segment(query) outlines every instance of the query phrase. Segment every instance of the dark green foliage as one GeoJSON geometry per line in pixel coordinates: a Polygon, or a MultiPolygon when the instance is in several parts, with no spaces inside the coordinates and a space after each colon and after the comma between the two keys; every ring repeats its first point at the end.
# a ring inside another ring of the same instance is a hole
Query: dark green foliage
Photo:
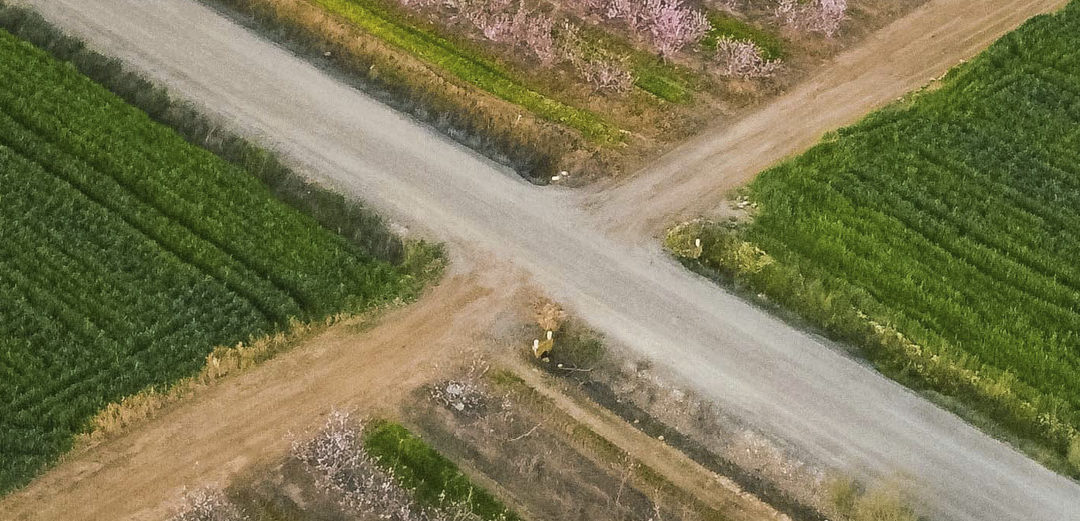
{"type": "Polygon", "coordinates": [[[457,465],[436,451],[400,424],[389,422],[381,422],[367,427],[364,432],[364,448],[385,469],[391,473],[402,487],[412,491],[418,503],[428,507],[439,507],[460,504],[482,519],[513,521],[521,519],[489,492],[475,485],[458,469],[457,465]]]}
{"type": "Polygon", "coordinates": [[[165,90],[157,87],[134,73],[124,70],[118,61],[86,49],[80,41],[62,34],[34,12],[0,3],[0,27],[48,51],[57,59],[71,62],[81,72],[149,115],[155,120],[171,127],[187,141],[210,151],[242,168],[265,183],[278,198],[313,217],[325,227],[346,237],[364,251],[379,258],[396,264],[403,260],[404,247],[401,241],[384,226],[380,217],[355,200],[313,184],[283,165],[274,155],[222,129],[191,107],[171,99],[165,90]]]}
{"type": "Polygon", "coordinates": [[[726,38],[751,41],[763,51],[763,57],[768,60],[783,59],[786,55],[783,42],[779,37],[751,25],[725,13],[710,11],[707,15],[711,27],[701,43],[702,47],[708,50],[715,50],[719,39],[726,38]]]}
{"type": "Polygon", "coordinates": [[[1075,2],[1061,14],[1037,18],[1001,40],[974,61],[950,73],[941,88],[879,112],[798,157],[762,174],[750,187],[751,197],[761,208],[751,225],[731,236],[716,228],[705,233],[703,264],[735,271],[738,278],[837,337],[860,344],[887,372],[969,402],[1017,434],[1043,442],[1063,455],[1080,423],[1080,200],[1080,10],[1075,2]],[[732,267],[730,250],[745,240],[763,249],[777,261],[756,274],[732,267]]]}
{"type": "MultiPolygon", "coordinates": [[[[163,386],[198,371],[215,345],[230,345],[285,328],[290,318],[315,319],[343,311],[353,311],[410,294],[418,286],[414,278],[279,201],[258,179],[205,150],[192,145],[64,63],[0,29],[0,171],[0,492],[18,486],[63,452],[99,408],[150,386],[163,386]]],[[[115,78],[120,72],[112,64],[76,54],[115,78]]],[[[244,165],[267,164],[270,155],[243,158],[244,165]]],[[[66,40],[54,40],[53,50],[80,49],[66,40]]],[[[248,146],[244,152],[263,154],[248,146]]]]}

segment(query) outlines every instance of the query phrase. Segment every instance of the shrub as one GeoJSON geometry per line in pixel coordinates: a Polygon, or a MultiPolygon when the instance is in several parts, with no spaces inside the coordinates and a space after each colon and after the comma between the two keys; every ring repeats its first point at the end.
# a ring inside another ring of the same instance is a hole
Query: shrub
{"type": "Polygon", "coordinates": [[[839,32],[841,23],[847,18],[847,0],[780,0],[776,10],[776,16],[786,24],[797,29],[812,32],[820,32],[829,37],[835,37],[839,32]]]}
{"type": "Polygon", "coordinates": [[[1067,454],[1068,462],[1070,463],[1077,473],[1080,473],[1080,436],[1074,436],[1070,443],[1067,454]]]}
{"type": "Polygon", "coordinates": [[[749,41],[740,41],[727,38],[722,38],[716,42],[716,60],[721,64],[721,74],[731,77],[746,79],[772,77],[780,68],[781,62],[777,60],[766,60],[762,51],[757,45],[749,41]]]}
{"type": "Polygon", "coordinates": [[[185,505],[182,510],[168,520],[170,521],[245,521],[250,518],[244,514],[220,491],[208,488],[199,490],[189,493],[185,498],[185,505]]]}
{"type": "Polygon", "coordinates": [[[391,473],[401,486],[411,491],[420,504],[436,508],[454,506],[462,508],[486,521],[519,521],[519,517],[502,504],[499,500],[487,491],[475,485],[460,471],[456,465],[410,432],[402,425],[390,422],[382,422],[368,427],[364,435],[364,449],[375,458],[380,467],[391,473]]]}
{"type": "Polygon", "coordinates": [[[751,42],[761,50],[763,57],[767,60],[781,60],[785,58],[784,44],[779,38],[763,30],[748,24],[728,14],[715,12],[708,12],[707,17],[710,24],[710,28],[700,44],[707,50],[715,51],[717,42],[723,39],[751,42]]]}

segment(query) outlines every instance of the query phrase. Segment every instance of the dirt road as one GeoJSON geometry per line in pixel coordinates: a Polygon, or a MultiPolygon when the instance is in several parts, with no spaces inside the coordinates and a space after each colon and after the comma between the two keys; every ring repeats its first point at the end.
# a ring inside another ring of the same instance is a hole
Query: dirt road
{"type": "MultiPolygon", "coordinates": [[[[266,144],[273,146],[316,178],[363,198],[397,219],[449,242],[456,251],[488,252],[527,271],[541,287],[595,327],[666,369],[675,377],[756,426],[791,441],[812,456],[870,477],[908,476],[925,513],[951,520],[1053,521],[1075,518],[1080,510],[1080,486],[1050,472],[813,337],[796,330],[688,272],[665,256],[654,243],[630,242],[599,230],[614,221],[595,206],[585,212],[579,197],[562,189],[541,190],[341,83],[190,0],[32,0],[45,16],[107,53],[115,55],[266,144]]],[[[893,81],[916,85],[919,74],[936,75],[931,59],[941,70],[1030,14],[1049,9],[1060,1],[935,0],[914,14],[925,27],[946,27],[935,39],[924,40],[888,28],[855,53],[892,59],[863,60],[864,72],[852,75],[845,56],[812,83],[820,87],[801,100],[806,120],[784,119],[785,130],[746,127],[739,146],[721,154],[726,165],[748,165],[733,180],[804,146],[833,125],[851,120],[889,97],[879,92],[893,81]],[[845,93],[842,99],[815,93],[845,93]],[[957,15],[975,20],[958,24],[957,15]]],[[[100,471],[72,484],[70,493],[35,498],[36,485],[0,503],[0,517],[39,519],[82,518],[101,492],[100,474],[116,473],[107,460],[100,471]],[[53,503],[72,509],[64,515],[53,503]]],[[[236,443],[261,443],[280,449],[280,436],[248,431],[250,438],[230,435],[227,429],[248,429],[227,411],[209,411],[222,416],[221,440],[206,436],[207,450],[231,450],[236,443]]],[[[288,422],[314,405],[299,396],[267,401],[265,413],[288,422]]],[[[679,161],[707,165],[713,149],[703,145],[668,163],[672,172],[682,171],[679,161]]],[[[724,183],[692,177],[672,179],[671,191],[684,184],[709,187],[708,193],[724,183]]],[[[630,188],[615,194],[611,204],[629,220],[630,188]]],[[[235,392],[274,393],[283,382],[267,381],[235,392]]],[[[346,399],[350,388],[319,387],[346,399]]],[[[659,195],[670,188],[642,181],[659,195]]],[[[307,370],[330,370],[313,361],[307,370]]],[[[135,447],[124,454],[138,458],[135,447]]],[[[179,484],[177,476],[160,477],[179,484]]]]}
{"type": "Polygon", "coordinates": [[[734,122],[725,121],[674,150],[617,187],[600,186],[588,203],[609,228],[628,238],[652,238],[676,220],[696,217],[717,207],[729,190],[743,184],[762,170],[815,144],[825,132],[856,122],[862,116],[930,83],[962,60],[970,59],[1002,35],[1037,13],[1048,12],[1066,4],[1067,0],[1015,0],[1011,1],[931,0],[928,4],[870,36],[863,44],[836,57],[827,67],[775,101],[734,122]]]}
{"type": "Polygon", "coordinates": [[[290,352],[240,376],[223,381],[154,419],[150,424],[80,454],[39,478],[32,486],[0,503],[0,519],[111,520],[161,520],[169,515],[186,487],[228,483],[227,478],[256,461],[272,461],[290,448],[289,433],[300,435],[319,427],[332,407],[359,408],[366,412],[379,408],[392,394],[407,392],[424,382],[443,352],[454,352],[477,341],[477,332],[490,330],[491,309],[508,305],[509,295],[500,284],[465,275],[452,275],[420,302],[384,317],[379,325],[358,338],[347,325],[335,326],[290,352]]]}

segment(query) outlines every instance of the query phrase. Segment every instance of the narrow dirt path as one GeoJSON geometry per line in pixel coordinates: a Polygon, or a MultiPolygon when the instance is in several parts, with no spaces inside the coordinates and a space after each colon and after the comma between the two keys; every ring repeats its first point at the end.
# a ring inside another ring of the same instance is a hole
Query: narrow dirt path
{"type": "Polygon", "coordinates": [[[548,399],[567,415],[617,446],[635,459],[663,476],[672,483],[696,497],[706,505],[728,516],[729,521],[758,521],[783,520],[787,517],[740,488],[734,482],[703,467],[675,448],[649,436],[637,429],[615,414],[591,404],[582,405],[557,389],[554,383],[534,369],[519,363],[514,365],[515,372],[531,387],[548,399]]]}
{"type": "Polygon", "coordinates": [[[358,334],[347,325],[338,325],[282,355],[235,378],[226,379],[118,437],[69,458],[25,488],[0,502],[0,519],[12,521],[27,519],[84,520],[160,520],[167,517],[186,487],[228,483],[231,476],[255,463],[274,461],[290,448],[289,434],[299,434],[318,427],[332,408],[359,408],[363,414],[374,408],[389,407],[399,393],[408,392],[428,378],[434,364],[446,356],[454,356],[477,339],[477,332],[490,330],[491,310],[507,306],[513,284],[469,274],[452,275],[412,306],[390,312],[372,329],[358,334]]]}
{"type": "Polygon", "coordinates": [[[927,4],[872,35],[852,49],[837,56],[825,68],[773,102],[734,122],[725,121],[672,151],[617,186],[598,186],[587,203],[611,230],[628,239],[649,240],[677,220],[695,217],[715,209],[728,191],[743,184],[764,169],[815,144],[825,132],[856,122],[865,114],[931,82],[962,61],[970,58],[1035,14],[1050,12],[1066,4],[1069,0],[930,0],[927,4]]]}

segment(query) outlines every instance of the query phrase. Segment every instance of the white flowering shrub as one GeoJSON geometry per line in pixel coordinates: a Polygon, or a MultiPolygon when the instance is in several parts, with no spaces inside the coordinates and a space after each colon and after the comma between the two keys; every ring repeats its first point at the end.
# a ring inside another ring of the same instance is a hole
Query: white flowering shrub
{"type": "Polygon", "coordinates": [[[474,382],[467,380],[449,380],[433,385],[430,390],[430,396],[435,402],[452,411],[474,415],[482,413],[487,403],[487,397],[481,388],[474,382]]]}
{"type": "Polygon", "coordinates": [[[766,60],[762,50],[752,42],[744,40],[737,40],[729,38],[721,38],[717,43],[715,58],[721,67],[720,73],[725,76],[743,79],[764,78],[774,76],[781,66],[781,60],[766,60]]]}
{"type": "Polygon", "coordinates": [[[169,519],[169,521],[244,521],[248,519],[221,491],[209,488],[194,491],[186,495],[185,499],[186,505],[181,511],[169,519]]]}
{"type": "Polygon", "coordinates": [[[700,42],[711,26],[703,12],[686,5],[680,0],[587,0],[585,5],[589,10],[609,19],[621,22],[635,34],[644,38],[664,57],[668,58],[687,46],[700,42]]]}
{"type": "Polygon", "coordinates": [[[841,23],[846,19],[848,5],[846,0],[779,0],[776,10],[776,16],[784,23],[794,28],[805,31],[822,33],[829,37],[835,37],[839,32],[841,23]]]}
{"type": "Polygon", "coordinates": [[[319,477],[319,487],[338,496],[342,506],[356,513],[374,516],[378,519],[398,521],[432,521],[431,517],[414,503],[409,493],[400,487],[390,474],[380,469],[374,460],[362,449],[362,426],[351,425],[348,413],[335,411],[330,415],[324,427],[316,436],[305,442],[293,444],[293,453],[296,458],[307,465],[319,477]]]}

